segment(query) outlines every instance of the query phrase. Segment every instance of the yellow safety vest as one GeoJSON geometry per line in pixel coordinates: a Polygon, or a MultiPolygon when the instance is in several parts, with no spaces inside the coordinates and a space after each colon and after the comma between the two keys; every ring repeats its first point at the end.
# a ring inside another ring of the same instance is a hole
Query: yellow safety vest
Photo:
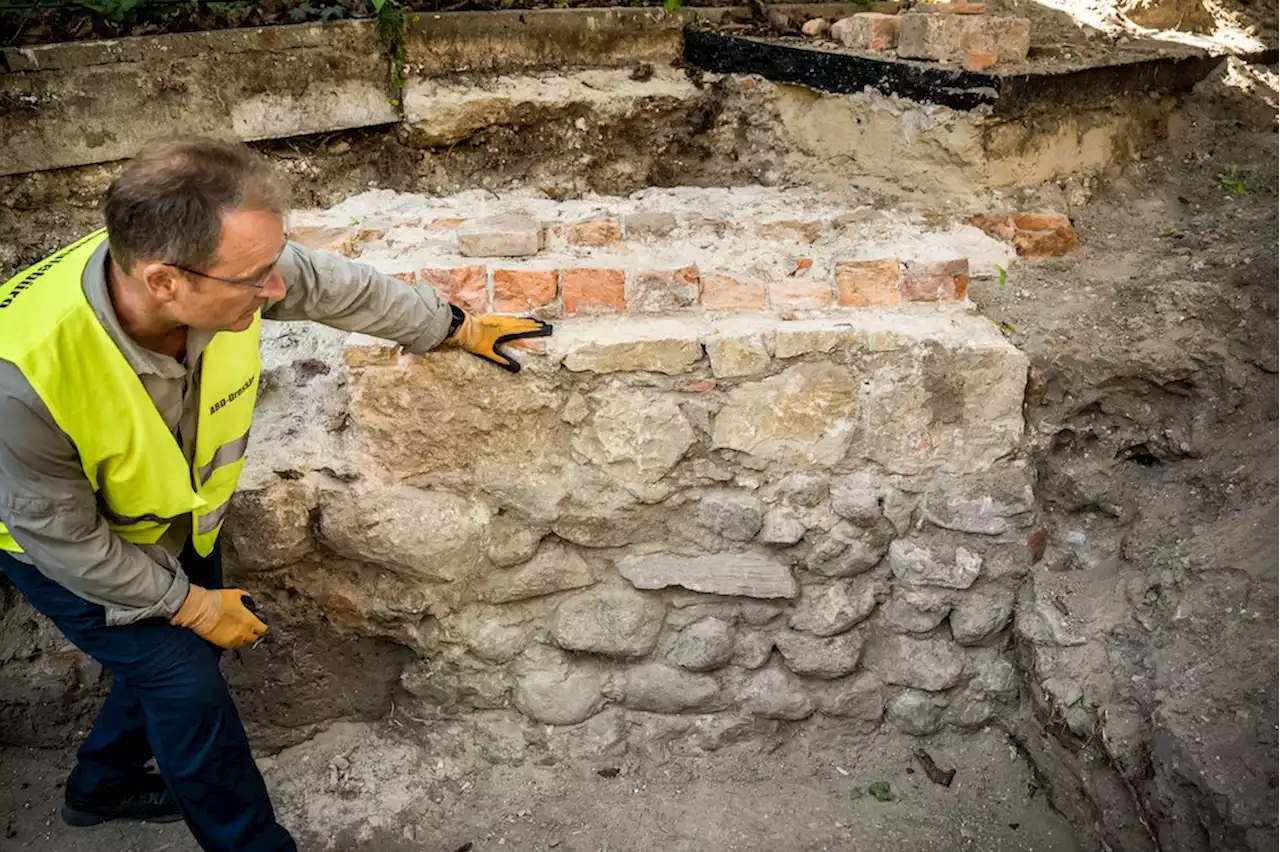
{"type": "MultiPolygon", "coordinates": [[[[193,542],[200,555],[210,554],[240,475],[258,390],[260,317],[242,333],[218,332],[202,353],[196,445],[191,466],[133,369],[105,331],[83,293],[81,282],[86,265],[107,234],[99,230],[27,269],[0,286],[0,358],[16,365],[76,447],[86,477],[97,494],[99,508],[110,528],[127,541],[142,544],[156,543],[174,519],[191,513],[193,542]]],[[[0,549],[19,553],[21,549],[0,523],[0,549]]]]}

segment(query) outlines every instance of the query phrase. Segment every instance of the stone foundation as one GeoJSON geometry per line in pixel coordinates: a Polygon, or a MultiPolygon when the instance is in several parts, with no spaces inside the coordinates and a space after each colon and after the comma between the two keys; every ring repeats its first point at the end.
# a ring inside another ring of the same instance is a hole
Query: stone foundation
{"type": "MultiPolygon", "coordinates": [[[[552,289],[551,309],[560,316],[543,352],[522,352],[523,371],[514,377],[460,351],[414,356],[359,334],[347,341],[344,416],[309,449],[322,463],[279,469],[281,452],[258,452],[227,529],[233,563],[243,582],[320,613],[341,632],[394,640],[417,654],[400,677],[399,707],[415,718],[478,718],[562,726],[582,724],[607,709],[701,719],[681,731],[736,729],[748,719],[797,720],[819,713],[870,731],[883,721],[916,734],[984,725],[1018,691],[1007,642],[1014,601],[1030,562],[1027,540],[1035,520],[1031,469],[1018,459],[1028,359],[960,300],[842,309],[834,297],[821,308],[709,310],[697,303],[657,314],[634,312],[631,299],[613,315],[567,314],[552,289]]],[[[361,245],[361,259],[388,268],[423,249],[391,248],[388,232],[361,245]]],[[[801,231],[775,243],[834,259],[841,244],[826,235],[809,242],[801,231]]],[[[636,269],[651,266],[656,242],[637,242],[625,253],[636,269]]],[[[288,401],[268,374],[264,412],[288,401]]],[[[620,199],[600,203],[626,222],[640,214],[620,199]]],[[[477,292],[485,299],[496,282],[479,267],[477,292]]],[[[656,299],[683,285],[669,278],[653,284],[656,299]]],[[[634,293],[635,271],[629,271],[622,292],[634,293]]],[[[737,221],[759,243],[754,222],[737,221]]]]}

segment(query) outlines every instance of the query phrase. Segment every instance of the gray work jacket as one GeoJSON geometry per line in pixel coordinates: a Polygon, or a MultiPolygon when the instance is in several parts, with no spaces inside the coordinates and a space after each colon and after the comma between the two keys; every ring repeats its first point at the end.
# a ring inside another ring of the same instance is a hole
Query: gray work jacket
{"type": "MultiPolygon", "coordinates": [[[[43,574],[88,601],[105,606],[109,624],[123,624],[149,617],[171,617],[185,599],[189,584],[177,558],[190,534],[190,519],[173,524],[157,545],[141,546],[124,541],[107,527],[71,440],[56,424],[49,410],[14,364],[0,359],[0,518],[24,552],[15,556],[36,566],[43,574]]],[[[312,320],[347,331],[357,331],[397,341],[410,352],[422,353],[437,347],[447,335],[451,317],[448,305],[429,287],[415,287],[357,262],[289,243],[278,266],[287,290],[283,299],[265,304],[262,317],[274,320],[312,320]]],[[[108,250],[105,241],[88,263],[82,277],[83,293],[106,331],[137,375],[190,462],[195,445],[201,353],[213,335],[191,329],[183,362],[138,346],[121,328],[107,289],[108,250]]]]}

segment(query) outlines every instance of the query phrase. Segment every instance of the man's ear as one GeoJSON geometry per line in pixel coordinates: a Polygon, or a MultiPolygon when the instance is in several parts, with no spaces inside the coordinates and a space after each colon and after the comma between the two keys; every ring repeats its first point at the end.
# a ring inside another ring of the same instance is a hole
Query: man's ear
{"type": "Polygon", "coordinates": [[[143,282],[151,296],[159,302],[169,302],[177,297],[179,282],[179,271],[168,265],[161,263],[141,263],[138,268],[137,278],[143,282]]]}

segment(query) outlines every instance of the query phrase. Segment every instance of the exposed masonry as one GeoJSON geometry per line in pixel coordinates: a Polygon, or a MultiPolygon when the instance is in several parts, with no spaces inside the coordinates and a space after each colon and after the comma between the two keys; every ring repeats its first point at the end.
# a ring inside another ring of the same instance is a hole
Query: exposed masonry
{"type": "Polygon", "coordinates": [[[964,302],[970,275],[993,275],[1015,255],[1075,243],[1066,218],[1045,213],[991,216],[968,223],[931,223],[927,214],[884,213],[869,206],[842,207],[825,202],[822,193],[745,189],[648,191],[632,198],[560,203],[526,193],[497,200],[479,193],[422,203],[389,193],[371,193],[326,213],[297,215],[290,234],[299,242],[361,258],[414,283],[428,284],[470,312],[529,313],[543,317],[607,313],[660,314],[698,309],[716,312],[807,311],[841,308],[892,307],[909,302],[964,302]],[[992,237],[1013,241],[1012,249],[992,237]]]}

